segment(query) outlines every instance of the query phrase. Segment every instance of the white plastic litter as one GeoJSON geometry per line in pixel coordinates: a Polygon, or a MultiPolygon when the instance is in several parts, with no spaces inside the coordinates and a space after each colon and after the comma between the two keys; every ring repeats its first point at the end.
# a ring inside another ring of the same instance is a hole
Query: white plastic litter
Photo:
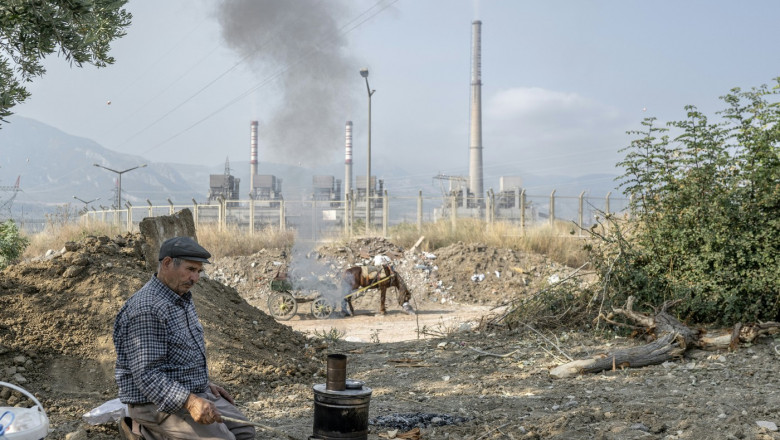
{"type": "Polygon", "coordinates": [[[38,400],[31,394],[22,388],[12,384],[4,382],[0,382],[0,386],[9,388],[23,393],[35,403],[36,407],[27,408],[15,407],[0,407],[0,437],[4,440],[39,440],[44,438],[48,435],[49,421],[44,409],[38,400]]]}
{"type": "Polygon", "coordinates": [[[376,255],[374,258],[374,266],[380,266],[384,264],[388,264],[392,261],[388,256],[384,255],[379,254],[381,255],[376,255]]]}
{"type": "Polygon", "coordinates": [[[126,404],[120,402],[119,398],[118,398],[108,401],[84,414],[82,417],[85,422],[92,425],[98,425],[118,422],[123,417],[127,416],[127,409],[126,404]]]}

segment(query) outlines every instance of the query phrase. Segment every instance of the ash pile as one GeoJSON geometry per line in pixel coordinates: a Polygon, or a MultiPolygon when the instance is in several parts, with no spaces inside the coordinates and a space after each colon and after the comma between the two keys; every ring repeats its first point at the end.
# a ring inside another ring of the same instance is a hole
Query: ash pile
{"type": "Polygon", "coordinates": [[[394,414],[379,416],[369,420],[369,425],[389,429],[396,429],[400,431],[409,431],[415,428],[421,429],[449,425],[459,424],[469,421],[468,417],[454,416],[445,414],[425,413],[405,413],[401,414],[394,414]]]}

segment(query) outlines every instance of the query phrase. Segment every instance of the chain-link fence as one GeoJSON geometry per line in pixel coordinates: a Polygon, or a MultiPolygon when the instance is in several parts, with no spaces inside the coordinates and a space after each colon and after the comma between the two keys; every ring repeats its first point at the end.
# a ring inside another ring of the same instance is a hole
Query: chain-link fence
{"type": "Polygon", "coordinates": [[[380,196],[370,198],[367,210],[365,198],[352,200],[350,196],[345,200],[220,200],[203,204],[196,203],[178,204],[169,201],[168,205],[133,206],[128,203],[123,210],[106,209],[87,211],[81,215],[84,223],[99,222],[115,224],[126,231],[138,231],[138,225],[143,218],[171,214],[186,208],[192,211],[196,227],[205,224],[215,225],[221,230],[233,229],[253,233],[267,228],[294,229],[300,239],[318,240],[329,237],[365,233],[387,236],[389,227],[400,224],[415,224],[421,230],[424,222],[451,221],[455,229],[459,218],[475,218],[490,222],[511,222],[523,229],[545,223],[552,224],[557,221],[567,221],[585,229],[602,220],[604,214],[622,212],[627,209],[629,200],[610,196],[595,197],[582,192],[577,196],[558,195],[555,190],[549,194],[527,194],[523,189],[499,194],[490,193],[483,199],[459,197],[455,195],[444,197],[423,197],[422,192],[416,197],[392,197],[386,192],[380,196]]]}

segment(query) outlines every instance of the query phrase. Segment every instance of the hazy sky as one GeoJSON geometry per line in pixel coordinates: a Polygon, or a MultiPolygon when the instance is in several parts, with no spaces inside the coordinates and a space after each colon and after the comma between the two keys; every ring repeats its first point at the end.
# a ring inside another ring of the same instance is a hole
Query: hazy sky
{"type": "Polygon", "coordinates": [[[110,149],[143,156],[151,161],[210,165],[249,160],[249,121],[260,120],[260,161],[307,165],[344,160],[344,122],[354,122],[354,175],[365,175],[368,99],[360,68],[369,68],[372,89],[372,170],[391,186],[393,177],[384,170],[381,158],[400,157],[410,173],[464,175],[468,174],[471,22],[482,20],[483,159],[485,180],[501,175],[614,173],[619,150],[631,141],[624,131],[639,128],[642,117],[657,116],[662,122],[684,118],[684,106],[692,103],[708,114],[723,107],[717,98],[736,86],[748,88],[769,82],[780,73],[778,53],[780,2],[772,0],[741,2],[717,0],[660,1],[380,0],[281,0],[276,1],[130,0],[126,8],[135,16],[127,35],[112,45],[116,64],[107,68],[70,68],[61,57],[47,61],[48,73],[30,85],[31,100],[13,110],[19,115],[36,119],[72,134],[92,139],[110,149]]]}

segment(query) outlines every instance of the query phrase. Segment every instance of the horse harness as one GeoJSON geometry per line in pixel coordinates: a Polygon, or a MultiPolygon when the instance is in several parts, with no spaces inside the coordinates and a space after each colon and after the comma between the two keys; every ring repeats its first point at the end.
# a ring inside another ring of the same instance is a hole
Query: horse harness
{"type": "Polygon", "coordinates": [[[387,265],[381,266],[361,266],[361,284],[365,284],[362,290],[367,289],[376,285],[395,276],[396,273],[391,266],[387,265]]]}

